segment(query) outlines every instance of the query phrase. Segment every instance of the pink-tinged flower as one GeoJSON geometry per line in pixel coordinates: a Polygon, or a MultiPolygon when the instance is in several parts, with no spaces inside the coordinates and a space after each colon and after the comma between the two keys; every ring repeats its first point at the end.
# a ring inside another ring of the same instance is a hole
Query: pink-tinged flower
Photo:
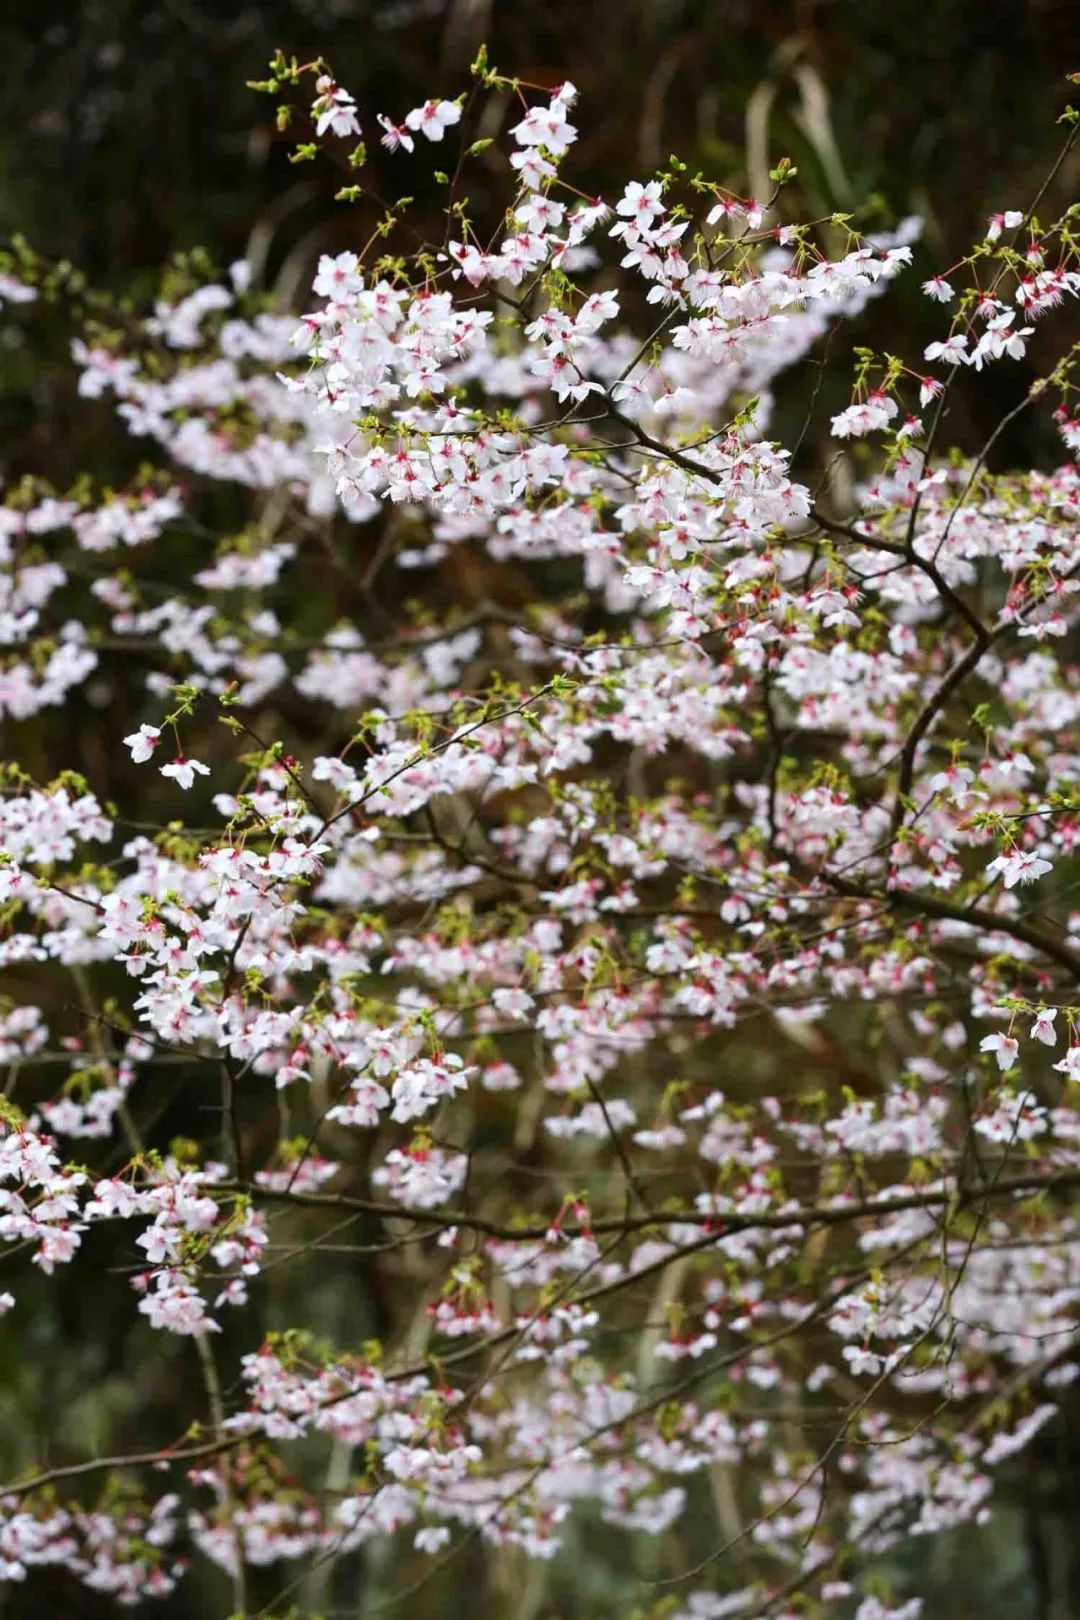
{"type": "Polygon", "coordinates": [[[998,856],[988,864],[987,871],[991,874],[1001,873],[1006,888],[1011,889],[1018,883],[1025,885],[1032,883],[1052,870],[1052,863],[1042,858],[1032,851],[1013,850],[1009,854],[998,856]]]}
{"type": "Polygon", "coordinates": [[[381,143],[388,151],[393,152],[401,148],[411,153],[415,148],[415,143],[405,124],[395,125],[387,116],[380,114],[376,120],[385,131],[381,138],[381,143]]]}
{"type": "Polygon", "coordinates": [[[656,218],[665,212],[665,206],[661,199],[661,185],[659,181],[651,181],[646,185],[636,182],[630,182],[626,188],[622,197],[616,206],[618,215],[630,217],[639,228],[648,229],[656,218]]]}
{"type": "Polygon", "coordinates": [[[711,225],[742,217],[745,211],[742,204],[732,198],[719,198],[706,217],[706,224],[711,225]]]}
{"type": "Polygon", "coordinates": [[[441,142],[447,128],[459,123],[461,116],[461,108],[457,103],[443,100],[428,100],[420,107],[412,110],[406,115],[405,123],[408,129],[420,132],[433,142],[441,142]]]}
{"type": "Polygon", "coordinates": [[[364,280],[359,270],[359,260],[355,253],[346,251],[334,256],[324,255],[320,258],[316,277],[312,289],[322,297],[337,298],[361,290],[364,280]]]}
{"type": "Polygon", "coordinates": [[[1006,356],[1012,359],[1022,359],[1026,351],[1026,339],[1033,334],[1034,327],[1026,326],[1014,331],[1010,330],[1015,312],[1008,310],[989,320],[986,332],[982,335],[970,357],[970,362],[976,371],[980,371],[986,361],[1006,356]]]}
{"type": "MultiPolygon", "coordinates": [[[[1018,637],[1022,639],[1027,638],[1041,641],[1050,636],[1063,638],[1068,632],[1069,627],[1066,621],[1060,614],[1050,613],[1049,615],[1024,625],[1018,630],[1018,637]]],[[[1001,617],[1003,622],[1011,622],[1011,618],[1005,620],[1004,611],[1001,617]]]]}
{"type": "Polygon", "coordinates": [[[1063,1073],[1068,1078],[1074,1080],[1080,1080],[1080,1044],[1073,1044],[1069,1049],[1065,1057],[1053,1065],[1054,1071],[1063,1073]]]}
{"type": "Polygon", "coordinates": [[[428,1526],[417,1531],[414,1540],[414,1546],[420,1551],[428,1553],[435,1553],[450,1541],[451,1535],[449,1528],[442,1526],[428,1526]]]}
{"type": "Polygon", "coordinates": [[[190,760],[178,755],[174,761],[159,768],[163,776],[175,779],[181,789],[187,790],[192,787],[196,773],[209,777],[210,771],[207,766],[196,760],[190,760]]]}
{"type": "Polygon", "coordinates": [[[1000,1070],[1004,1072],[1010,1069],[1015,1063],[1020,1045],[1016,1039],[998,1032],[984,1037],[980,1043],[979,1051],[993,1054],[1000,1070]]]}
{"type": "Polygon", "coordinates": [[[955,333],[945,340],[929,344],[924,351],[924,358],[929,361],[939,360],[952,365],[966,363],[968,359],[966,352],[968,341],[967,335],[963,333],[955,333]]]}
{"type": "Polygon", "coordinates": [[[455,280],[461,275],[475,288],[485,281],[499,276],[504,268],[504,262],[501,256],[484,253],[474,245],[451,240],[448,244],[447,256],[457,267],[452,273],[455,280]]]}
{"type": "Polygon", "coordinates": [[[874,1375],[881,1371],[884,1358],[862,1346],[850,1345],[844,1348],[842,1352],[843,1358],[848,1362],[850,1370],[853,1376],[859,1376],[865,1373],[874,1375]]]}
{"type": "Polygon", "coordinates": [[[1070,418],[1067,411],[1060,408],[1054,415],[1054,419],[1065,443],[1071,450],[1080,451],[1080,419],[1070,418]]]}
{"type": "Polygon", "coordinates": [[[565,116],[568,103],[556,95],[547,108],[533,107],[520,123],[512,127],[510,132],[519,146],[543,148],[554,157],[561,157],[575,141],[577,136],[577,129],[568,123],[565,116]]]}
{"type": "Polygon", "coordinates": [[[996,213],[990,216],[985,239],[989,241],[995,241],[999,239],[1004,229],[1015,229],[1023,223],[1023,212],[1016,210],[1010,210],[1003,213],[996,213]]]}
{"type": "Polygon", "coordinates": [[[312,116],[316,121],[316,135],[321,138],[328,130],[340,137],[359,136],[361,132],[354,98],[347,92],[335,84],[333,80],[324,75],[317,80],[316,89],[320,93],[312,108],[312,116]]]}
{"type": "Polygon", "coordinates": [[[1057,1008],[1042,1008],[1038,1012],[1030,1030],[1030,1036],[1044,1044],[1051,1046],[1055,1045],[1057,1037],[1054,1025],[1057,1008]]]}
{"type": "Polygon", "coordinates": [[[938,302],[947,303],[954,297],[954,290],[948,282],[941,276],[934,276],[922,284],[922,291],[929,297],[938,302]]]}
{"type": "Polygon", "coordinates": [[[831,429],[832,435],[838,438],[861,437],[871,432],[888,426],[889,422],[898,414],[898,407],[895,401],[880,392],[874,392],[864,401],[857,402],[832,418],[831,429]]]}
{"type": "Polygon", "coordinates": [[[26,303],[36,300],[38,295],[36,290],[18,281],[16,277],[6,274],[0,274],[0,307],[6,302],[14,303],[26,303]]]}
{"type": "Polygon", "coordinates": [[[143,724],[138,731],[125,737],[122,742],[131,750],[133,763],[144,763],[150,759],[160,739],[161,733],[159,729],[143,724]]]}

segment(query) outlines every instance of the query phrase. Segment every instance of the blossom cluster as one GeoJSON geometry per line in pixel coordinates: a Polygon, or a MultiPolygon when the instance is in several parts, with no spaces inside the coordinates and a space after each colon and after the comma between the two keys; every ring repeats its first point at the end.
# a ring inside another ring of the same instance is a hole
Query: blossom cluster
{"type": "MultiPolygon", "coordinates": [[[[0,1491],[0,1575],[14,1581],[50,1564],[123,1603],[170,1592],[195,1553],[230,1577],[236,1613],[249,1613],[247,1571],[291,1559],[315,1569],[386,1537],[425,1563],[480,1542],[549,1560],[579,1512],[674,1547],[705,1479],[735,1470],[747,1545],[729,1589],[682,1592],[679,1616],[788,1615],[776,1570],[795,1571],[801,1600],[857,1620],[915,1620],[918,1598],[887,1605],[865,1584],[877,1558],[904,1538],[987,1520],[998,1468],[1050,1425],[1075,1374],[1080,1237],[1068,1196],[1080,1178],[1080,912],[1073,908],[1080,689],[1068,650],[1080,590],[1072,353],[1057,357],[1031,395],[1061,447],[1047,467],[1000,472],[941,443],[946,395],[1013,360],[1080,282],[1067,224],[1008,210],[964,263],[923,288],[947,325],[915,365],[860,349],[853,394],[825,435],[850,476],[812,489],[794,450],[768,436],[790,370],[910,271],[918,222],[872,238],[786,216],[784,188],[755,200],[671,168],[605,201],[570,184],[577,92],[507,82],[480,58],[473,95],[378,118],[387,154],[474,140],[476,98],[510,99],[507,205],[487,222],[452,188],[441,243],[323,256],[301,316],[260,308],[246,266],[155,302],[138,334],[77,336],[78,385],[161,459],[123,493],[13,488],[0,511],[0,712],[19,722],[79,697],[99,715],[109,758],[100,780],[5,767],[0,791],[0,969],[57,992],[0,1003],[0,1242],[54,1285],[110,1241],[125,1257],[122,1302],[193,1391],[187,1440],[132,1456],[98,1509],[55,1499],[52,1473],[0,1491]],[[329,1344],[317,1316],[317,1280],[357,1278],[380,1304],[380,1334],[329,1344]],[[202,504],[220,485],[251,517],[189,563],[202,504]],[[337,1488],[322,1490],[327,1457],[346,1460],[337,1488]]],[[[316,142],[360,139],[358,102],[319,63],[308,108],[316,142]]],[[[34,290],[5,272],[0,290],[19,316],[34,290]]],[[[16,1267],[0,1332],[21,1332],[16,1267]]],[[[306,69],[280,60],[273,84],[302,90],[306,69]]]]}

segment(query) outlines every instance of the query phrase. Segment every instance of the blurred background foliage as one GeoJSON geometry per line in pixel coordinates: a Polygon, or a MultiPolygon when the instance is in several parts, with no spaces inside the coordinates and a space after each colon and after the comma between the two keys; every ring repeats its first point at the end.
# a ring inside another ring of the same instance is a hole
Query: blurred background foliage
{"type": "MultiPolygon", "coordinates": [[[[917,284],[963,254],[991,211],[1028,203],[1054,158],[1067,69],[1080,66],[1080,7],[1068,0],[463,0],[8,0],[0,13],[0,237],[19,231],[43,254],[75,262],[95,284],[141,301],[152,297],[168,255],[204,246],[219,266],[246,255],[265,291],[285,305],[303,304],[316,255],[354,245],[366,231],[363,215],[332,202],[339,180],[328,165],[291,166],[269,102],[247,90],[278,45],[302,58],[322,54],[357,98],[372,157],[367,184],[387,197],[407,188],[434,226],[440,201],[420,158],[388,157],[375,141],[377,113],[399,117],[430,94],[457,94],[482,39],[499,69],[545,85],[572,78],[583,96],[573,174],[608,195],[676,153],[738,191],[764,194],[768,167],[786,154],[798,165],[802,217],[852,210],[867,229],[916,213],[925,221],[917,274],[902,278],[869,318],[890,351],[914,358],[941,324],[917,284]]],[[[176,1434],[175,1378],[195,1376],[173,1345],[133,1322],[127,1279],[94,1264],[94,1241],[62,1291],[40,1279],[14,1333],[0,1335],[0,1427],[9,1466],[164,1442],[176,1434]],[[150,1405],[161,1433],[133,1426],[150,1405]]],[[[1080,1447],[1059,1421],[1023,1456],[991,1533],[973,1530],[916,1543],[892,1555],[900,1590],[925,1596],[925,1620],[1074,1620],[1080,1613],[1080,1567],[1074,1529],[1080,1510],[1080,1447]]],[[[123,437],[108,403],[77,400],[68,356],[71,330],[65,310],[39,306],[0,330],[0,473],[6,483],[31,472],[65,488],[83,468],[102,480],[127,476],[144,450],[123,437]]],[[[666,1573],[651,1542],[632,1547],[598,1523],[581,1524],[551,1569],[494,1556],[418,1593],[399,1611],[419,1620],[454,1620],[463,1610],[525,1620],[621,1620],[643,1602],[640,1581],[666,1573]]],[[[42,775],[75,763],[97,783],[104,741],[135,721],[79,710],[5,738],[3,751],[40,765],[42,775]]],[[[1021,365],[995,368],[988,384],[954,407],[952,439],[974,451],[1037,373],[1038,347],[1021,365]]],[[[109,1615],[110,1604],[57,1578],[0,1595],[3,1618],[109,1615]]],[[[315,1578],[296,1594],[305,1615],[324,1605],[354,1615],[402,1584],[391,1551],[367,1559],[360,1594],[315,1578]]],[[[364,1283],[353,1299],[306,1297],[308,1313],[343,1346],[379,1329],[381,1308],[364,1283]]],[[[669,1561],[685,1569],[716,1546],[729,1485],[718,1479],[701,1491],[669,1561]]],[[[994,447],[999,466],[1050,459],[1047,425],[1030,412],[994,447]]],[[[156,1611],[164,1618],[224,1614],[224,1587],[210,1574],[156,1611]]],[[[808,467],[824,465],[827,412],[846,403],[847,371],[840,360],[801,453],[808,467]]],[[[200,1084],[189,1068],[180,1129],[198,1128],[200,1084]]],[[[797,384],[776,431],[806,409],[797,384]]],[[[286,1297],[266,1300],[268,1316],[290,1318],[286,1297]]],[[[1075,193],[1076,169],[1059,177],[1075,193]]]]}
{"type": "MultiPolygon", "coordinates": [[[[340,181],[329,164],[288,165],[289,138],[274,129],[272,103],[246,89],[278,44],[305,59],[322,53],[357,97],[370,151],[367,186],[385,197],[408,187],[421,214],[440,205],[423,154],[388,156],[377,143],[376,113],[398,116],[431,93],[453,94],[467,85],[467,66],[482,39],[499,68],[545,85],[573,79],[583,102],[573,173],[608,192],[677,154],[734,189],[768,194],[767,168],[785,154],[799,166],[797,193],[804,218],[851,210],[865,229],[917,212],[925,221],[920,266],[945,270],[962,254],[991,211],[1028,202],[1050,164],[1068,71],[1080,61],[1080,8],[1071,0],[892,0],[888,5],[846,0],[412,0],[8,0],[0,10],[3,130],[0,146],[0,235],[21,230],[41,253],[74,261],[98,286],[149,296],[168,254],[205,245],[220,265],[246,253],[264,287],[289,304],[304,299],[314,257],[355,243],[363,221],[331,200],[340,181]]],[[[4,355],[0,463],[6,476],[31,470],[65,481],[88,463],[81,434],[99,428],[107,411],[72,410],[62,375],[40,365],[37,348],[29,366],[4,355]]],[[[1020,367],[1000,367],[956,414],[953,439],[981,442],[1039,365],[1037,345],[1020,367]]],[[[889,295],[892,352],[916,354],[937,325],[912,276],[889,295]]],[[[1040,425],[1029,412],[996,447],[1002,465],[1031,457],[1040,425]]],[[[67,341],[50,351],[63,363],[67,341]]]]}

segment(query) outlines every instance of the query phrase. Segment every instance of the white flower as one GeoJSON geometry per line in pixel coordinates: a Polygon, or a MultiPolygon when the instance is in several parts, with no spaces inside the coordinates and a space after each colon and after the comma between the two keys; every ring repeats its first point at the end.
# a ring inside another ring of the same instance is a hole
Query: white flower
{"type": "Polygon", "coordinates": [[[434,1553],[449,1542],[451,1533],[446,1526],[431,1526],[419,1529],[414,1539],[414,1545],[419,1551],[434,1553]]]}
{"type": "Polygon", "coordinates": [[[1052,863],[1029,851],[1012,850],[1008,855],[998,856],[988,864],[987,871],[991,874],[1002,874],[1005,888],[1012,889],[1018,882],[1025,885],[1036,881],[1041,877],[1052,870],[1052,863]]]}
{"type": "Polygon", "coordinates": [[[986,360],[997,359],[1004,355],[1014,359],[1021,359],[1026,351],[1026,339],[1033,334],[1034,328],[1027,325],[1015,331],[1010,330],[1015,312],[1006,311],[988,322],[987,328],[969,358],[975,370],[980,372],[986,360]]]}
{"type": "Polygon", "coordinates": [[[320,256],[317,274],[313,284],[313,289],[317,295],[333,298],[337,298],[360,290],[363,284],[363,277],[358,271],[359,263],[357,254],[346,251],[335,256],[325,255],[320,256]]]}
{"type": "Polygon", "coordinates": [[[1000,1033],[994,1033],[983,1038],[980,1044],[980,1051],[994,1054],[999,1068],[1004,1072],[1012,1067],[1016,1059],[1018,1051],[1018,1040],[1000,1033]]]}
{"type": "Polygon", "coordinates": [[[989,241],[995,241],[999,239],[1004,229],[1014,229],[1020,226],[1023,220],[1023,212],[1016,210],[1010,210],[1003,213],[996,213],[990,217],[985,239],[989,241]]]}
{"type": "Polygon", "coordinates": [[[831,429],[833,437],[844,438],[851,436],[861,437],[872,431],[885,427],[898,412],[898,407],[895,401],[876,391],[865,400],[854,404],[832,418],[831,429]]]}
{"type": "Polygon", "coordinates": [[[967,334],[959,333],[951,336],[943,342],[934,342],[928,345],[924,352],[924,358],[929,361],[942,360],[953,365],[967,362],[968,357],[965,352],[968,342],[967,334]]]}
{"type": "Polygon", "coordinates": [[[408,129],[421,132],[430,140],[435,142],[441,141],[447,128],[457,124],[461,117],[461,109],[456,103],[442,100],[428,100],[420,107],[412,110],[406,115],[405,124],[408,129]]]}
{"type": "Polygon", "coordinates": [[[130,747],[133,763],[144,763],[150,759],[160,739],[161,734],[159,729],[143,724],[138,731],[123,738],[124,745],[130,747]]]}
{"type": "Polygon", "coordinates": [[[415,150],[415,143],[406,126],[402,125],[395,125],[387,116],[380,114],[376,120],[385,132],[381,138],[381,143],[388,151],[393,152],[400,147],[411,153],[415,150]]]}
{"type": "Polygon", "coordinates": [[[160,768],[162,776],[174,778],[181,789],[187,790],[192,787],[196,772],[201,775],[206,776],[210,775],[209,767],[196,760],[188,760],[179,755],[174,761],[160,768]]]}
{"type": "Polygon", "coordinates": [[[1033,1096],[1030,1092],[1020,1096],[1004,1093],[994,1112],[975,1121],[974,1130],[992,1142],[1004,1145],[1031,1140],[1048,1130],[1046,1109],[1034,1103],[1033,1096]]]}
{"type": "Polygon", "coordinates": [[[853,1345],[848,1345],[842,1351],[843,1358],[848,1361],[851,1373],[855,1376],[859,1376],[864,1373],[877,1374],[883,1366],[883,1358],[877,1354],[865,1348],[853,1345]]]}
{"type": "Polygon", "coordinates": [[[325,75],[316,80],[316,88],[320,94],[312,108],[312,115],[316,120],[316,135],[321,138],[329,129],[338,137],[359,136],[361,132],[354,98],[325,75]]]}
{"type": "Polygon", "coordinates": [[[1068,1079],[1080,1080],[1080,1044],[1073,1044],[1069,1049],[1064,1058],[1057,1063],[1053,1065],[1053,1069],[1066,1075],[1068,1079]]]}
{"type": "Polygon", "coordinates": [[[913,1599],[898,1608],[888,1609],[875,1597],[869,1597],[862,1602],[853,1620],[917,1620],[922,1612],[922,1600],[918,1598],[913,1599]]]}
{"type": "Polygon", "coordinates": [[[1057,1008],[1041,1008],[1037,1014],[1030,1031],[1030,1037],[1052,1047],[1056,1042],[1056,1032],[1054,1026],[1054,1021],[1056,1014],[1057,1008]]]}
{"type": "Polygon", "coordinates": [[[38,295],[35,289],[19,282],[16,277],[6,274],[0,274],[0,307],[6,301],[12,303],[24,303],[36,300],[38,295]]]}
{"type": "Polygon", "coordinates": [[[639,226],[648,229],[656,217],[665,212],[665,207],[661,199],[661,186],[659,181],[651,181],[646,185],[636,182],[630,182],[616,207],[618,215],[632,217],[639,226]]]}

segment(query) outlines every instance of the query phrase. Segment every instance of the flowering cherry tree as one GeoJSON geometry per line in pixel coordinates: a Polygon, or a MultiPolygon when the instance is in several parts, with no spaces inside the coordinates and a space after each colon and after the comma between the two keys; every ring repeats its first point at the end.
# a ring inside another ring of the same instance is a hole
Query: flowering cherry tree
{"type": "Polygon", "coordinates": [[[782,161],[770,197],[739,198],[678,162],[604,200],[581,189],[574,86],[542,91],[501,75],[480,54],[467,95],[381,113],[372,134],[399,161],[446,164],[441,237],[400,198],[371,202],[358,103],[323,64],[276,60],[264,85],[304,136],[293,155],[355,170],[356,248],[320,260],[307,313],[269,309],[241,263],[217,280],[181,266],[142,318],[107,305],[18,243],[1,265],[5,320],[25,320],[37,296],[68,293],[84,317],[72,348],[82,396],[109,401],[151,461],[126,488],[15,486],[1,509],[0,709],[18,736],[84,691],[100,706],[101,780],[5,765],[0,810],[3,1328],[29,1345],[33,1310],[83,1265],[117,1274],[138,1342],[183,1390],[184,1427],[165,1435],[141,1384],[129,1425],[142,1441],[110,1456],[35,1457],[31,1435],[0,1495],[0,1580],[22,1583],[51,1565],[124,1606],[168,1594],[204,1560],[230,1588],[219,1614],[315,1613],[340,1580],[363,1602],[373,1580],[399,1604],[483,1547],[505,1588],[594,1523],[661,1544],[641,1612],[683,1620],[800,1615],[915,1620],[919,1597],[882,1584],[880,1556],[902,1540],[993,1517],[996,1470],[1054,1420],[1076,1371],[1080,911],[1074,910],[1078,685],[1068,654],[1080,581],[1074,352],[1054,337],[1055,313],[1080,292],[1075,210],[1055,213],[1056,176],[923,287],[942,335],[913,358],[862,348],[817,486],[801,482],[769,422],[792,367],[848,368],[843,329],[910,270],[919,223],[860,237],[846,218],[801,219],[782,161]],[[1053,419],[1061,459],[1042,470],[990,471],[1004,422],[974,457],[948,444],[949,401],[1034,346],[1039,378],[1014,409],[1053,419]],[[328,1341],[309,1303],[364,1287],[372,1326],[328,1341]],[[497,212],[469,198],[478,167],[506,188],[497,212]],[[236,529],[213,524],[223,494],[247,515],[236,529]],[[131,730],[110,724],[122,689],[134,691],[131,730]]]}

